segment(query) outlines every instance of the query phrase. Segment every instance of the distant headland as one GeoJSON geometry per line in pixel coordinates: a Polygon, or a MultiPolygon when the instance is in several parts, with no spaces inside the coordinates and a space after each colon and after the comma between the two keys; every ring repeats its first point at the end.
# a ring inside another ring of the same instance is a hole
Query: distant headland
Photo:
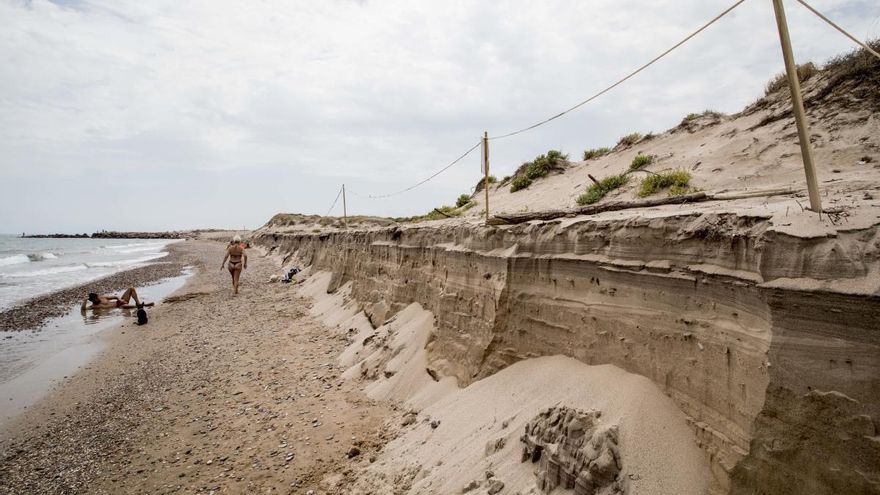
{"type": "Polygon", "coordinates": [[[174,231],[158,232],[131,232],[109,231],[104,230],[90,234],[85,233],[77,234],[64,234],[60,233],[50,234],[30,234],[22,233],[20,238],[90,238],[113,239],[182,239],[194,237],[201,233],[216,232],[223,231],[220,229],[199,229],[197,230],[174,231]]]}

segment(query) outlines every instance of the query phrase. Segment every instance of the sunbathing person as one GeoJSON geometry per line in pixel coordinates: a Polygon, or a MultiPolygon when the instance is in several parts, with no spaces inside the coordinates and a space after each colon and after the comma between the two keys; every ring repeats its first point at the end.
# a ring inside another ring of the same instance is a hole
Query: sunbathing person
{"type": "Polygon", "coordinates": [[[95,293],[89,293],[87,298],[83,302],[81,306],[81,310],[92,309],[111,309],[116,308],[131,309],[143,306],[153,306],[155,303],[144,303],[142,304],[135,289],[131,287],[124,292],[121,297],[106,295],[99,295],[95,293]],[[135,305],[129,304],[133,298],[135,305]]]}

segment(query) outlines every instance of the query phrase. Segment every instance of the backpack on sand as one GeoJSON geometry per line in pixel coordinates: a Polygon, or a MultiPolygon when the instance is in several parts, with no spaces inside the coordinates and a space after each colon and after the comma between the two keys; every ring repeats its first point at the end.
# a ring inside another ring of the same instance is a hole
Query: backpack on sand
{"type": "Polygon", "coordinates": [[[137,325],[143,325],[147,324],[148,320],[147,314],[142,303],[137,306],[137,313],[136,311],[137,319],[137,325]]]}

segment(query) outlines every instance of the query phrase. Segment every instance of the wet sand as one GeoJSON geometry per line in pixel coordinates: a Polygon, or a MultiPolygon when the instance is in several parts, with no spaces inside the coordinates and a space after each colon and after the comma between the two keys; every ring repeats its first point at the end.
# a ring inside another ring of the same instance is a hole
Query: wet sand
{"type": "Polygon", "coordinates": [[[180,245],[184,255],[194,258],[195,274],[177,295],[154,309],[148,326],[138,327],[129,322],[107,333],[106,346],[90,365],[64,382],[63,386],[3,428],[0,446],[0,493],[127,493],[218,492],[303,493],[316,488],[326,473],[349,476],[354,462],[374,456],[387,439],[382,421],[398,414],[364,396],[357,382],[343,380],[335,359],[348,342],[307,315],[309,302],[296,294],[290,285],[264,283],[278,268],[252,251],[239,296],[232,296],[228,272],[219,270],[223,244],[197,241],[180,245]]]}

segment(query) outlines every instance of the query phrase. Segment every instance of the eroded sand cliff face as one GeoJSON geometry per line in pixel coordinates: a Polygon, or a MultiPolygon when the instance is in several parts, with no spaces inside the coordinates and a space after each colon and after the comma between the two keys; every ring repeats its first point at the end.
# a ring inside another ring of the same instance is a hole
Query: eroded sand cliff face
{"type": "Polygon", "coordinates": [[[880,290],[880,234],[874,225],[807,238],[795,237],[773,227],[769,217],[661,210],[651,215],[610,218],[581,218],[504,227],[462,224],[311,234],[258,231],[256,241],[272,252],[334,274],[329,291],[351,282],[351,292],[376,327],[414,301],[434,314],[436,330],[427,345],[430,372],[437,376],[454,376],[462,386],[491,375],[513,363],[529,357],[562,354],[589,364],[611,364],[653,380],[684,412],[710,462],[714,493],[880,493],[880,290]]]}

